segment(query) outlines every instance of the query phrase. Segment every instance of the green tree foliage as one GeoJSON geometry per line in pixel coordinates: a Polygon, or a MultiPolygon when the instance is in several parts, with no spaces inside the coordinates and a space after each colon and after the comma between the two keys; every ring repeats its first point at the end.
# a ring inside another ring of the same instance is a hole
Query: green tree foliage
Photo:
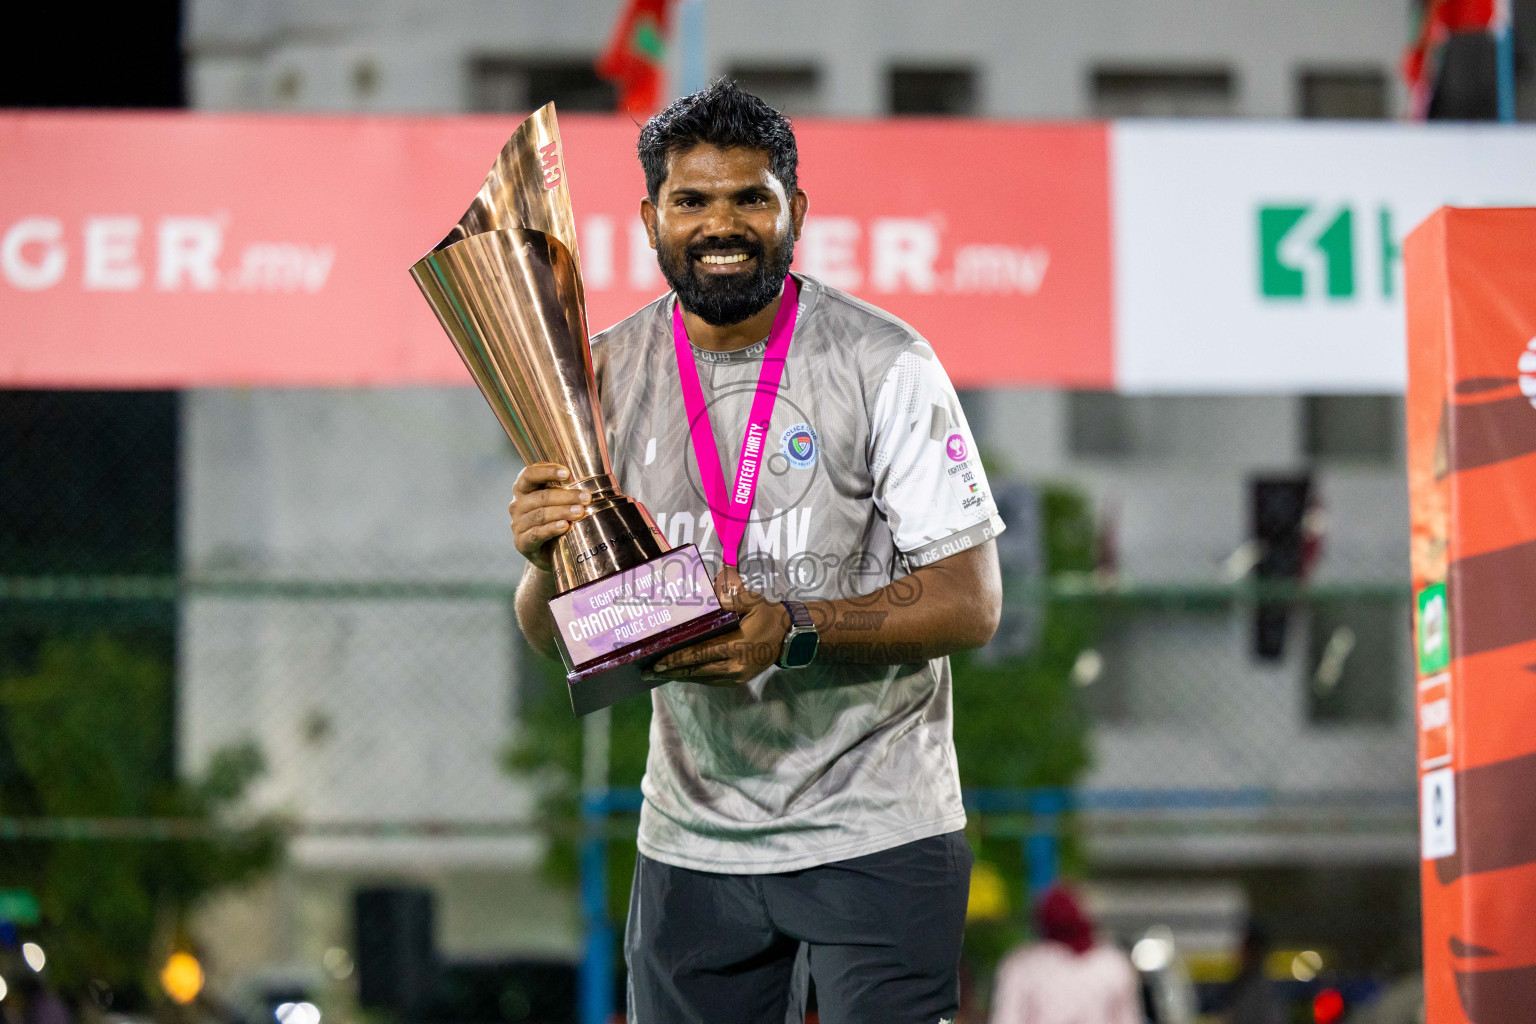
{"type": "MultiPolygon", "coordinates": [[[[228,748],[215,755],[201,780],[177,780],[172,763],[171,670],[166,656],[103,633],[44,638],[32,668],[0,678],[0,746],[10,769],[0,790],[0,816],[48,819],[174,819],[181,824],[216,823],[263,770],[261,754],[252,744],[228,748]]],[[[177,941],[185,914],[199,898],[220,887],[248,879],[273,865],[280,853],[280,835],[274,823],[263,822],[192,838],[111,837],[87,826],[68,838],[0,840],[0,887],[28,888],[38,895],[48,942],[50,980],[62,991],[79,992],[93,979],[117,988],[152,990],[150,979],[165,944],[177,941]]]]}
{"type": "MultiPolygon", "coordinates": [[[[972,651],[951,658],[954,681],[954,734],[963,786],[973,787],[1071,786],[1088,764],[1085,714],[1071,681],[1071,670],[1079,654],[1097,642],[1099,615],[1094,603],[1084,600],[1050,600],[1045,580],[1007,580],[1004,585],[1007,602],[1040,601],[1044,608],[1035,648],[1025,657],[989,663],[972,651]]],[[[1041,492],[1042,543],[1048,575],[1052,578],[1092,572],[1094,559],[1093,524],[1083,496],[1064,487],[1046,487],[1041,492]]]]}
{"type": "MultiPolygon", "coordinates": [[[[1089,765],[1088,720],[1070,673],[1081,651],[1097,646],[1100,615],[1097,602],[1083,599],[1052,599],[1049,581],[1085,576],[1095,568],[1095,542],[1092,516],[1084,496],[1068,487],[1047,486],[1040,493],[1040,519],[1047,580],[1005,580],[1005,599],[1010,603],[1032,600],[1041,601],[1041,626],[1033,649],[1025,657],[989,663],[973,651],[953,657],[954,691],[954,734],[963,786],[1012,788],[1071,787],[1089,765]]],[[[968,968],[979,981],[990,978],[1001,955],[1028,935],[1028,898],[1021,843],[1032,822],[1024,815],[984,821],[972,814],[968,834],[977,860],[996,864],[1006,882],[1012,913],[1007,921],[974,923],[967,930],[965,955],[968,968]]],[[[1076,860],[1069,823],[1061,845],[1065,861],[1076,860]]]]}

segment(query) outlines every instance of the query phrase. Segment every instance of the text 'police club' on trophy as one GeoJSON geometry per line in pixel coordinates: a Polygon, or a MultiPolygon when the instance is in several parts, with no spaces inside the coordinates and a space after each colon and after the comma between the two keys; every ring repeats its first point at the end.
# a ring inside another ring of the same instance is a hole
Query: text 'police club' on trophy
{"type": "Polygon", "coordinates": [[[524,462],[554,462],[570,468],[574,482],[593,494],[588,513],[554,542],[552,560],[559,594],[549,603],[576,713],[585,714],[657,684],[639,672],[667,652],[733,628],[739,616],[722,608],[695,546],[669,547],[644,507],[619,491],[609,460],[589,344],[575,228],[554,106],[550,103],[527,118],[505,144],[473,203],[449,234],[410,271],[524,462]]]}

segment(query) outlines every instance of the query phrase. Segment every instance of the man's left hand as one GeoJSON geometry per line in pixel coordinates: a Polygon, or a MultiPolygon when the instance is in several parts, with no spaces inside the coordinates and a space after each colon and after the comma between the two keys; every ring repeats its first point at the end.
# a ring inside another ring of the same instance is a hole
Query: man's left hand
{"type": "Polygon", "coordinates": [[[740,613],[741,619],[735,630],[695,645],[668,653],[650,670],[652,674],[672,680],[690,681],[717,686],[734,686],[748,681],[776,663],[790,625],[788,613],[782,605],[744,587],[735,571],[727,566],[715,581],[722,607],[740,613]]]}

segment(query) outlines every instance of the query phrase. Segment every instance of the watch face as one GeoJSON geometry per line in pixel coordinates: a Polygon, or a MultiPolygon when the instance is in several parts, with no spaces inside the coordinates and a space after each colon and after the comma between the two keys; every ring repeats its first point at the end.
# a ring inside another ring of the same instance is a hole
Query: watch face
{"type": "Polygon", "coordinates": [[[814,657],[818,643],[818,635],[814,632],[806,632],[793,635],[788,640],[783,657],[783,664],[787,667],[803,667],[810,664],[814,657]]]}

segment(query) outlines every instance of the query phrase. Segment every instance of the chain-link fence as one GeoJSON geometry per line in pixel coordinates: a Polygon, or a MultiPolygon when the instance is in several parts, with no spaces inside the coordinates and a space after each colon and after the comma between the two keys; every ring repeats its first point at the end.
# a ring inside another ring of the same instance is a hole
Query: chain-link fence
{"type": "MultiPolygon", "coordinates": [[[[0,894],[35,897],[36,913],[10,913],[24,933],[50,935],[64,980],[151,989],[144,967],[196,930],[197,913],[232,884],[300,875],[329,878],[332,893],[378,881],[503,871],[554,880],[536,900],[506,898],[496,930],[476,924],[472,905],[441,921],[439,941],[467,952],[576,950],[579,927],[573,891],[581,737],[553,671],[522,646],[511,607],[518,570],[503,512],[518,462],[473,391],[388,392],[0,393],[0,894]],[[131,904],[111,927],[138,937],[108,955],[81,937],[102,930],[102,900],[131,904]],[[94,869],[132,847],[139,859],[115,874],[94,869]],[[572,908],[559,923],[533,920],[561,900],[572,908]]],[[[1325,559],[1313,582],[1261,570],[1262,552],[1242,565],[1246,531],[1212,542],[1235,553],[1221,565],[1184,566],[1166,582],[1133,578],[1125,564],[1155,565],[1162,552],[1127,553],[1101,498],[1112,471],[1064,467],[1046,484],[995,479],[1012,504],[1006,625],[991,649],[955,659],[956,738],[964,783],[995,796],[973,801],[973,837],[1008,886],[1011,919],[1023,920],[1027,839],[1041,829],[1027,797],[998,803],[995,793],[1065,787],[1078,793],[1054,828],[1067,870],[1091,877],[1162,878],[1326,866],[1413,865],[1411,630],[1406,587],[1378,566],[1352,574],[1346,558],[1325,559]]],[[[274,961],[335,965],[351,934],[336,907],[322,914],[288,913],[289,939],[265,947],[274,961]]],[[[607,783],[638,784],[648,715],[642,700],[614,710],[607,783]]],[[[622,859],[610,868],[610,912],[618,917],[627,885],[622,859]]],[[[606,827],[621,849],[634,821],[621,815],[606,827]]]]}

